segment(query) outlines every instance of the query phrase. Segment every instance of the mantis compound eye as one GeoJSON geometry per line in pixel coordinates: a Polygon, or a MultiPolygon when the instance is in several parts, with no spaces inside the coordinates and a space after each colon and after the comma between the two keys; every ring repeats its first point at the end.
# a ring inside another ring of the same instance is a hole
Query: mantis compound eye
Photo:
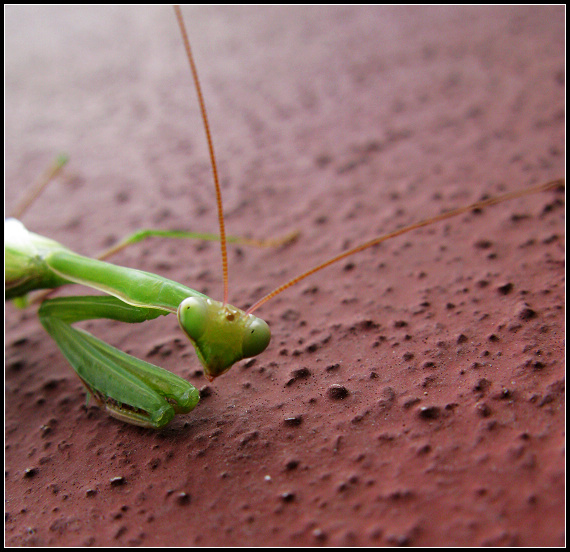
{"type": "Polygon", "coordinates": [[[270,342],[271,332],[267,323],[261,319],[249,314],[252,319],[246,326],[242,343],[242,352],[244,358],[252,357],[257,355],[264,351],[270,342]]]}
{"type": "Polygon", "coordinates": [[[206,301],[198,297],[188,297],[180,303],[177,314],[180,326],[184,329],[185,333],[195,342],[204,334],[207,324],[208,318],[208,307],[206,301]]]}

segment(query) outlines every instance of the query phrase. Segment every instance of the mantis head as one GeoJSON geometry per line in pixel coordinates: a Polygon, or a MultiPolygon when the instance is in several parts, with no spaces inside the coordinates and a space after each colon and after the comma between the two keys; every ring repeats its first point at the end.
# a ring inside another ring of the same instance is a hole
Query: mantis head
{"type": "Polygon", "coordinates": [[[180,326],[190,339],[204,368],[205,376],[211,381],[228,370],[237,361],[258,355],[265,350],[270,341],[271,333],[269,327],[265,321],[251,314],[247,314],[239,309],[205,297],[188,297],[181,302],[178,308],[177,315],[180,326]]]}

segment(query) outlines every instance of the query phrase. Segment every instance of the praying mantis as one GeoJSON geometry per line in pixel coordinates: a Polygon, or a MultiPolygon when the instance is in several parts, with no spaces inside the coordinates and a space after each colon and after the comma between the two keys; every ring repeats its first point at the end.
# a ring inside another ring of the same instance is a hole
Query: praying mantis
{"type": "MultiPolygon", "coordinates": [[[[227,276],[223,302],[215,302],[203,294],[182,285],[145,272],[119,268],[77,255],[58,243],[29,232],[18,223],[10,221],[7,230],[8,241],[6,252],[8,262],[7,298],[11,299],[38,288],[53,287],[70,282],[86,285],[110,294],[111,298],[62,298],[44,301],[39,312],[41,321],[75,369],[90,393],[114,416],[129,423],[158,428],[167,424],[176,413],[187,413],[195,407],[199,398],[196,389],[183,379],[124,353],[71,326],[74,322],[92,318],[109,318],[125,322],[140,322],[170,313],[176,313],[180,324],[192,342],[204,367],[205,374],[212,378],[222,374],[237,361],[260,354],[269,344],[270,334],[267,323],[251,314],[256,305],[245,312],[228,305],[227,276]],[[33,274],[32,263],[39,258],[41,267],[33,274]],[[129,287],[133,280],[139,281],[134,292],[129,287]]],[[[408,226],[364,243],[294,278],[267,296],[267,300],[296,283],[327,266],[397,235],[473,210],[532,193],[543,192],[561,185],[559,180],[535,187],[475,203],[408,226]]],[[[220,216],[222,252],[225,248],[223,222],[220,216]]]]}

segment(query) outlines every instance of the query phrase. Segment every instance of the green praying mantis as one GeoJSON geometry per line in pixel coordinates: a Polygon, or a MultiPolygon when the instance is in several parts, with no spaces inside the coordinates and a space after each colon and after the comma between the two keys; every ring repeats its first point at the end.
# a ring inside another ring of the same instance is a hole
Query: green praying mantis
{"type": "MultiPolygon", "coordinates": [[[[6,299],[18,299],[35,290],[52,289],[69,284],[81,284],[108,295],[58,298],[43,300],[38,312],[40,321],[74,369],[91,395],[111,415],[126,422],[147,427],[160,428],[169,423],[176,414],[189,413],[199,402],[199,392],[189,382],[161,368],[122,352],[72,324],[80,321],[103,318],[130,323],[138,323],[175,313],[180,326],[191,342],[208,378],[212,379],[222,374],[238,361],[261,354],[269,344],[271,336],[268,324],[252,314],[258,307],[293,285],[336,262],[399,235],[467,212],[526,195],[546,191],[562,185],[562,181],[556,181],[503,195],[443,213],[370,240],[331,259],[292,279],[264,297],[245,312],[228,304],[227,264],[226,239],[220,190],[212,141],[198,77],[180,10],[175,8],[177,17],[194,80],[208,143],[217,198],[224,281],[224,300],[216,301],[188,287],[151,273],[117,266],[103,261],[78,255],[59,243],[29,231],[16,219],[8,219],[5,228],[5,279],[6,299]]],[[[165,237],[179,237],[176,232],[164,232],[165,237]]],[[[133,242],[135,237],[123,241],[121,247],[133,242]]]]}

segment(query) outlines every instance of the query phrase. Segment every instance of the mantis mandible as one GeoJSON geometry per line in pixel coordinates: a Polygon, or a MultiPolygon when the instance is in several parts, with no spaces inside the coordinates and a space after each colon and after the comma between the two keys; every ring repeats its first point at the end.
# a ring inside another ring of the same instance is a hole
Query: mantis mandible
{"type": "Polygon", "coordinates": [[[50,289],[72,283],[84,285],[105,293],[110,296],[72,297],[45,300],[39,310],[40,320],[75,370],[92,396],[113,416],[130,423],[156,428],[163,427],[178,413],[187,413],[195,407],[199,399],[199,392],[187,381],[165,370],[121,352],[84,331],[71,327],[74,322],[102,317],[132,324],[176,313],[181,327],[193,344],[207,376],[212,379],[227,371],[236,361],[262,353],[269,344],[270,332],[266,323],[252,314],[261,304],[312,274],[351,255],[398,235],[466,212],[525,195],[545,191],[561,185],[560,180],[473,204],[419,222],[366,242],[304,273],[276,289],[245,312],[228,305],[226,241],[220,192],[213,148],[203,101],[189,45],[179,9],[177,14],[195,82],[208,142],[217,193],[224,278],[224,300],[219,302],[180,284],[149,273],[121,267],[78,255],[58,243],[28,231],[18,221],[8,220],[6,227],[6,299],[14,299],[37,289],[50,289]]]}

